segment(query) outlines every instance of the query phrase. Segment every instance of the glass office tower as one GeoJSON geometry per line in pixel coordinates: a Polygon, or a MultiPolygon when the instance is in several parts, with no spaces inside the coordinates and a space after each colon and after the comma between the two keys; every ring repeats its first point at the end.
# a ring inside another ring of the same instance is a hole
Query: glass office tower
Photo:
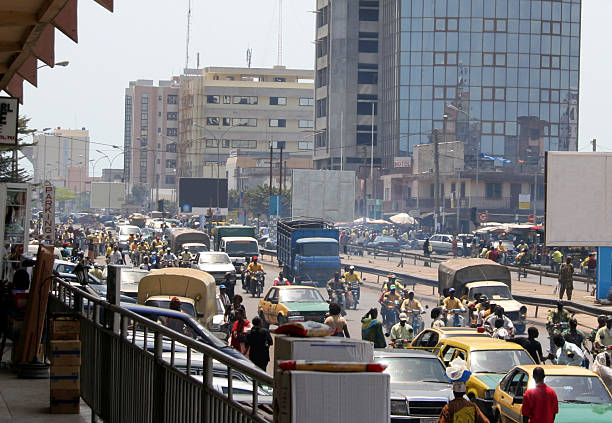
{"type": "Polygon", "coordinates": [[[445,132],[447,141],[459,140],[465,142],[466,166],[480,153],[502,159],[494,163],[499,166],[513,166],[519,164],[538,164],[546,150],[577,150],[581,0],[385,0],[381,3],[380,30],[381,35],[379,92],[381,96],[382,158],[410,155],[415,145],[429,143],[433,128],[445,132]]]}

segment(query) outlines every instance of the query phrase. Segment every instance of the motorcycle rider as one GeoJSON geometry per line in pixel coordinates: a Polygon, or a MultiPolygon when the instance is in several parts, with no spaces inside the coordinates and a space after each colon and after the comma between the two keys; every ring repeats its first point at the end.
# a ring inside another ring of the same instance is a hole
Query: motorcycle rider
{"type": "Polygon", "coordinates": [[[359,301],[360,295],[360,286],[362,283],[359,275],[355,272],[355,268],[352,264],[344,274],[344,279],[346,283],[351,290],[355,292],[355,299],[359,301]]]}
{"type": "Polygon", "coordinates": [[[402,297],[396,293],[396,286],[392,284],[389,288],[389,291],[383,293],[379,299],[379,303],[381,304],[381,314],[383,318],[383,323],[386,323],[390,317],[389,313],[397,312],[399,310],[392,310],[387,307],[387,304],[391,303],[400,302],[402,297]]]}
{"type": "Polygon", "coordinates": [[[612,316],[608,316],[606,326],[599,329],[596,334],[594,344],[597,348],[601,350],[607,347],[612,346],[612,316]]]}
{"type": "Polygon", "coordinates": [[[593,343],[593,352],[598,352],[598,348],[594,345],[595,340],[598,330],[606,326],[607,318],[608,317],[604,315],[600,315],[597,319],[598,327],[592,330],[589,336],[589,340],[593,343]]]}
{"type": "Polygon", "coordinates": [[[404,290],[404,286],[398,281],[397,282],[397,278],[395,274],[388,274],[388,281],[383,284],[382,291],[386,292],[390,290],[391,286],[395,286],[395,289],[401,292],[402,291],[404,290]]]}
{"type": "Polygon", "coordinates": [[[407,293],[407,297],[403,302],[401,306],[401,312],[411,312],[414,310],[423,311],[423,307],[422,306],[418,300],[414,298],[415,294],[413,290],[409,290],[407,293]]]}
{"type": "Polygon", "coordinates": [[[273,282],[273,286],[290,285],[290,281],[289,283],[288,279],[284,278],[283,271],[279,272],[278,276],[273,282]]]}
{"type": "Polygon", "coordinates": [[[499,305],[495,307],[495,311],[493,315],[491,315],[485,320],[484,325],[487,329],[493,332],[496,327],[495,324],[496,320],[502,320],[503,324],[503,328],[507,331],[509,335],[512,335],[514,331],[514,326],[512,322],[508,317],[504,315],[504,308],[499,305]]]}
{"type": "Polygon", "coordinates": [[[564,330],[562,333],[562,335],[567,342],[573,343],[582,349],[584,341],[586,338],[583,332],[577,329],[578,323],[576,319],[572,317],[569,321],[569,325],[568,329],[564,330]]]}
{"type": "Polygon", "coordinates": [[[404,313],[400,313],[399,318],[399,322],[394,325],[391,329],[390,334],[390,338],[392,342],[401,341],[411,341],[414,337],[414,331],[412,327],[407,323],[408,319],[407,315],[404,313]]]}
{"type": "Polygon", "coordinates": [[[167,248],[166,252],[163,256],[161,260],[166,262],[168,267],[176,266],[177,256],[172,253],[170,248],[167,248]]]}
{"type": "Polygon", "coordinates": [[[253,256],[250,263],[247,267],[247,281],[246,286],[252,291],[250,292],[255,292],[255,287],[253,286],[253,282],[255,273],[259,271],[263,272],[264,270],[263,266],[258,261],[258,256],[253,256]]]}
{"type": "Polygon", "coordinates": [[[341,279],[340,272],[335,272],[334,277],[328,281],[326,289],[330,300],[337,302],[342,308],[342,316],[346,315],[344,308],[347,290],[346,286],[343,280],[341,279]],[[337,297],[334,299],[334,295],[337,297]]]}
{"type": "Polygon", "coordinates": [[[189,251],[188,247],[184,247],[183,251],[181,253],[180,257],[181,263],[183,267],[189,267],[192,259],[192,255],[189,251]]]}
{"type": "Polygon", "coordinates": [[[556,353],[549,353],[548,359],[552,360],[554,364],[563,365],[567,365],[582,366],[584,359],[584,355],[581,349],[573,343],[567,341],[559,334],[555,334],[552,338],[554,343],[557,348],[556,353]]]}
{"type": "Polygon", "coordinates": [[[561,330],[555,325],[562,325],[565,323],[569,325],[569,321],[572,317],[571,313],[564,309],[563,303],[560,301],[558,301],[556,310],[554,309],[550,310],[547,318],[546,329],[549,335],[550,350],[553,354],[556,350],[556,347],[553,341],[553,335],[561,333],[561,330]]]}
{"type": "Polygon", "coordinates": [[[447,326],[442,317],[442,310],[440,307],[436,307],[431,310],[430,314],[432,319],[432,322],[431,327],[434,328],[439,328],[447,326]]]}

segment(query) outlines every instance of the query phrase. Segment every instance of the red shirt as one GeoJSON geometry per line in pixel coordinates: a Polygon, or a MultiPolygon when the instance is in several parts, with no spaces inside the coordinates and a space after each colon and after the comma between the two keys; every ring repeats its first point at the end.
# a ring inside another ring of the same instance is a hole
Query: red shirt
{"type": "Polygon", "coordinates": [[[536,388],[527,390],[524,395],[521,412],[522,416],[529,416],[529,423],[554,423],[555,416],[558,412],[558,403],[555,391],[544,383],[536,384],[536,388]]]}

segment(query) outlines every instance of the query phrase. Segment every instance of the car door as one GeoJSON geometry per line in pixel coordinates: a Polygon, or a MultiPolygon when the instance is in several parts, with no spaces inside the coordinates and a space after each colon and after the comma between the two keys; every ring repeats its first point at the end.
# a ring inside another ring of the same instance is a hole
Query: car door
{"type": "Polygon", "coordinates": [[[267,302],[268,309],[267,310],[266,320],[270,323],[278,324],[277,319],[277,313],[279,296],[279,292],[278,288],[271,288],[269,295],[269,299],[267,302]]]}
{"type": "Polygon", "coordinates": [[[454,356],[457,349],[457,347],[448,345],[442,347],[440,354],[440,358],[443,360],[444,364],[448,367],[449,364],[452,360],[454,356]]]}
{"type": "Polygon", "coordinates": [[[411,348],[432,351],[438,343],[439,337],[438,333],[432,330],[425,330],[420,334],[416,337],[412,344],[411,348]]]}
{"type": "Polygon", "coordinates": [[[272,306],[271,302],[272,300],[273,290],[274,292],[275,288],[270,288],[267,294],[265,295],[263,300],[262,300],[260,308],[263,315],[264,319],[269,322],[270,313],[270,309],[272,306]]]}
{"type": "Polygon", "coordinates": [[[521,423],[521,411],[523,394],[525,392],[528,380],[528,375],[523,371],[517,368],[509,377],[505,378],[500,385],[500,392],[499,397],[497,400],[500,406],[501,414],[501,418],[503,422],[512,422],[521,423]]]}

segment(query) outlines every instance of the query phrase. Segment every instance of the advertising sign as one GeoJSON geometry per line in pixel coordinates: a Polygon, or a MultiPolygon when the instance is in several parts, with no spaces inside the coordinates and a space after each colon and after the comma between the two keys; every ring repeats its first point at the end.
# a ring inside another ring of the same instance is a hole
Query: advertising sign
{"type": "Polygon", "coordinates": [[[205,214],[209,208],[213,208],[215,216],[227,215],[228,211],[228,179],[189,177],[183,177],[179,179],[179,207],[181,213],[194,214],[205,214]]]}
{"type": "Polygon", "coordinates": [[[526,210],[530,209],[531,205],[530,194],[519,194],[519,209],[526,210]]]}
{"type": "Polygon", "coordinates": [[[17,145],[18,109],[19,102],[17,98],[9,97],[0,97],[0,145],[17,145]]]}
{"type": "Polygon", "coordinates": [[[406,157],[394,157],[394,167],[397,168],[408,168],[412,166],[412,157],[408,156],[406,157]]]}
{"type": "Polygon", "coordinates": [[[53,245],[55,239],[55,187],[52,185],[45,185],[43,188],[43,201],[42,224],[42,239],[53,245]]]}

